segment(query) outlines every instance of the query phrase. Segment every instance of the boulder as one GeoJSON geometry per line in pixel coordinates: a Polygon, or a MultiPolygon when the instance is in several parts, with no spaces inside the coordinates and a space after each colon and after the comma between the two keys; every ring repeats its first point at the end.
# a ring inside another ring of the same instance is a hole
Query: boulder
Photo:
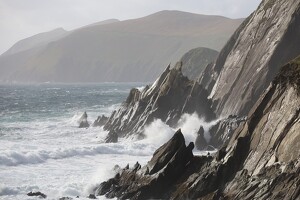
{"type": "Polygon", "coordinates": [[[79,128],[85,128],[89,127],[89,124],[87,120],[88,116],[86,112],[84,112],[78,121],[79,125],[79,128]]]}
{"type": "Polygon", "coordinates": [[[195,145],[198,150],[206,150],[208,145],[206,140],[204,136],[204,130],[202,126],[201,126],[197,134],[196,140],[195,141],[195,145]]]}
{"type": "Polygon", "coordinates": [[[107,117],[103,115],[102,116],[98,116],[98,118],[94,121],[95,122],[91,125],[95,127],[98,126],[104,126],[107,121],[108,121],[108,117],[107,117]]]}
{"type": "Polygon", "coordinates": [[[27,193],[27,196],[37,196],[41,198],[47,198],[47,194],[46,196],[44,193],[37,191],[39,192],[31,192],[27,193]]]}

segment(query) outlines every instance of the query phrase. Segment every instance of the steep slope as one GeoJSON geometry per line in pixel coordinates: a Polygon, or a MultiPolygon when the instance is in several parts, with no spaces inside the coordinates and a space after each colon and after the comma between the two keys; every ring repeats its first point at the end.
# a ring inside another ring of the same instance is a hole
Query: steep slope
{"type": "Polygon", "coordinates": [[[227,116],[231,114],[240,115],[246,115],[257,100],[263,91],[270,83],[281,66],[296,56],[300,53],[300,0],[294,0],[284,1],[276,0],[263,0],[259,7],[251,16],[247,18],[231,38],[220,54],[215,64],[206,69],[201,80],[201,84],[211,91],[210,97],[212,98],[214,107],[218,116],[227,116]]]}
{"type": "Polygon", "coordinates": [[[103,128],[110,131],[109,136],[114,138],[115,134],[122,137],[134,134],[142,137],[142,134],[145,126],[154,121],[154,119],[160,119],[167,124],[171,126],[175,126],[180,118],[182,114],[197,112],[199,116],[205,117],[207,120],[211,120],[215,117],[213,113],[210,109],[210,102],[207,98],[208,94],[206,90],[204,89],[195,81],[190,80],[182,74],[182,63],[180,62],[173,68],[171,70],[169,65],[159,78],[150,86],[148,86],[141,91],[137,89],[132,89],[126,100],[119,109],[113,112],[103,128]]]}
{"type": "Polygon", "coordinates": [[[18,42],[14,45],[7,51],[2,54],[1,56],[6,56],[11,55],[27,50],[34,48],[37,48],[50,43],[51,42],[55,41],[67,35],[69,33],[68,32],[61,28],[58,28],[51,31],[38,34],[28,38],[22,40],[18,42]]]}
{"type": "Polygon", "coordinates": [[[190,155],[193,144],[185,146],[181,139],[182,135],[179,130],[172,139],[156,151],[150,162],[144,167],[139,166],[132,169],[126,168],[122,170],[113,178],[99,185],[95,190],[97,195],[106,195],[110,197],[142,199],[149,198],[178,199],[201,199],[205,200],[220,199],[275,199],[296,200],[300,198],[300,150],[300,56],[295,60],[286,64],[254,106],[248,116],[248,120],[236,130],[227,148],[223,148],[213,156],[203,156],[199,157],[190,155]],[[156,170],[151,173],[151,166],[157,166],[156,170]],[[165,182],[168,177],[171,181],[165,182]]]}
{"type": "Polygon", "coordinates": [[[98,25],[96,24],[82,28],[73,31],[65,37],[45,45],[41,48],[33,48],[12,55],[4,56],[0,56],[0,81],[41,82],[47,81],[56,82],[88,82],[111,81],[153,81],[162,72],[164,67],[171,62],[176,63],[183,54],[189,50],[200,46],[207,47],[219,50],[242,21],[240,18],[235,20],[217,16],[210,16],[194,14],[176,11],[163,11],[149,16],[137,19],[98,25]]]}
{"type": "Polygon", "coordinates": [[[204,70],[207,65],[213,62],[214,62],[218,55],[218,52],[214,50],[206,48],[200,47],[191,50],[184,54],[181,59],[180,59],[183,65],[182,69],[183,75],[187,76],[190,80],[195,80],[199,78],[199,76],[204,70]]]}

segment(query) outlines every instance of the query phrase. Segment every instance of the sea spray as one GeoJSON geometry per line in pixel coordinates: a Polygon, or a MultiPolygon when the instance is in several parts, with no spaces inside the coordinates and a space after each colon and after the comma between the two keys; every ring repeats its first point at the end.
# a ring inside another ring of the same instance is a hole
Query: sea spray
{"type": "Polygon", "coordinates": [[[204,129],[204,136],[207,142],[209,142],[211,138],[209,131],[210,127],[211,127],[217,123],[220,119],[215,120],[210,122],[205,122],[204,118],[200,118],[197,113],[190,114],[184,113],[186,114],[183,114],[175,127],[176,128],[172,128],[165,123],[161,120],[160,119],[156,119],[151,123],[144,128],[145,142],[147,142],[158,145],[158,144],[161,145],[166,142],[172,137],[176,130],[181,129],[182,132],[185,138],[186,144],[187,145],[191,142],[195,142],[199,128],[202,126],[204,129]]]}

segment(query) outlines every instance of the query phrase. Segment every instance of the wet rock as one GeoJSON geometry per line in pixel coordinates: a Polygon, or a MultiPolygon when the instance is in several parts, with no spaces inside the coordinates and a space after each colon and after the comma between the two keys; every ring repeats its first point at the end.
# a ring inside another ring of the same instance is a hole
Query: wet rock
{"type": "Polygon", "coordinates": [[[87,120],[88,116],[86,112],[85,111],[78,121],[79,125],[79,128],[85,128],[89,127],[89,124],[87,120]]]}
{"type": "Polygon", "coordinates": [[[200,127],[200,128],[197,135],[195,143],[197,149],[200,150],[206,150],[213,151],[220,148],[228,143],[230,139],[237,127],[246,121],[247,117],[240,117],[232,115],[231,115],[226,118],[221,120],[220,120],[215,124],[210,127],[208,131],[209,138],[205,138],[204,135],[204,131],[203,127],[200,127]]]}
{"type": "Polygon", "coordinates": [[[154,154],[152,158],[146,166],[142,167],[137,162],[131,170],[127,167],[123,169],[120,175],[100,184],[95,190],[97,195],[106,195],[106,197],[112,198],[116,197],[122,199],[140,199],[161,198],[164,196],[163,192],[167,190],[173,182],[177,180],[185,171],[187,167],[193,158],[192,150],[194,147],[193,142],[186,147],[184,137],[179,129],[170,140],[159,148],[154,154]]]}
{"type": "Polygon", "coordinates": [[[47,194],[46,196],[44,193],[37,191],[39,192],[31,192],[27,193],[27,196],[37,196],[43,198],[47,198],[47,194]]]}
{"type": "Polygon", "coordinates": [[[202,126],[201,126],[197,134],[196,140],[195,141],[195,145],[198,150],[206,150],[208,145],[204,136],[204,130],[202,126]]]}
{"type": "Polygon", "coordinates": [[[91,194],[87,197],[90,199],[97,199],[95,195],[93,194],[91,194]]]}
{"type": "Polygon", "coordinates": [[[116,132],[112,130],[113,131],[110,131],[105,139],[105,142],[108,143],[117,143],[118,141],[118,136],[117,132],[116,132]]]}
{"type": "Polygon", "coordinates": [[[107,121],[108,121],[108,117],[107,117],[103,115],[102,116],[98,116],[98,118],[94,121],[95,122],[91,125],[95,127],[98,126],[104,126],[107,121]]]}
{"type": "Polygon", "coordinates": [[[59,198],[59,200],[73,200],[73,198],[71,197],[63,197],[59,198]]]}

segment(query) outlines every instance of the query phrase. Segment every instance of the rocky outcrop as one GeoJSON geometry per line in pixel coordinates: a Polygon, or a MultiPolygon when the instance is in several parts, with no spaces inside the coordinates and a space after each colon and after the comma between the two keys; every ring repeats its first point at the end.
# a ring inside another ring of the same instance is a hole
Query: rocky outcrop
{"type": "Polygon", "coordinates": [[[117,143],[118,141],[119,136],[118,135],[118,134],[113,130],[109,132],[104,141],[107,143],[117,143]]]}
{"type": "Polygon", "coordinates": [[[246,121],[246,117],[239,117],[231,115],[224,119],[218,120],[216,124],[212,125],[209,129],[207,133],[206,134],[203,128],[204,127],[200,127],[195,143],[195,146],[200,150],[209,150],[218,149],[222,147],[223,145],[227,145],[232,135],[238,126],[242,123],[246,121]]]}
{"type": "Polygon", "coordinates": [[[98,116],[98,118],[94,121],[95,122],[91,125],[95,127],[98,126],[104,126],[107,121],[108,121],[108,117],[107,117],[103,115],[102,116],[98,116]]]}
{"type": "Polygon", "coordinates": [[[214,115],[210,108],[210,102],[207,98],[208,94],[206,90],[199,85],[197,81],[192,81],[183,75],[181,70],[182,66],[181,61],[173,68],[171,70],[169,65],[162,74],[151,86],[147,86],[142,92],[137,89],[132,89],[126,100],[121,106],[121,108],[113,112],[108,121],[103,128],[106,130],[113,131],[122,137],[132,134],[136,134],[142,137],[142,134],[144,126],[150,123],[155,119],[160,119],[167,124],[171,126],[175,126],[183,113],[192,113],[197,112],[199,116],[201,116],[209,120],[214,119],[214,115]]]}
{"type": "Polygon", "coordinates": [[[216,59],[218,55],[218,52],[208,48],[200,47],[191,50],[184,54],[180,60],[183,63],[182,70],[183,75],[187,76],[190,80],[196,80],[198,79],[200,75],[208,64],[215,62],[216,59]]]}
{"type": "Polygon", "coordinates": [[[47,194],[46,196],[44,193],[37,191],[39,192],[31,192],[27,193],[27,196],[36,196],[40,198],[47,198],[47,194]]]}
{"type": "Polygon", "coordinates": [[[247,115],[251,108],[273,79],[281,66],[290,60],[296,57],[300,52],[300,25],[300,0],[294,0],[284,1],[276,0],[263,0],[258,9],[249,17],[244,22],[227,43],[221,52],[215,64],[206,68],[202,76],[200,81],[203,86],[211,92],[210,97],[213,101],[213,106],[218,116],[227,116],[231,114],[241,116],[247,115]]]}
{"type": "Polygon", "coordinates": [[[186,146],[184,138],[180,130],[178,130],[171,139],[157,150],[148,164],[143,167],[137,162],[132,169],[128,166],[118,172],[114,178],[100,184],[95,190],[96,195],[105,195],[109,198],[128,199],[153,199],[162,198],[164,195],[164,191],[168,190],[175,181],[186,171],[186,167],[193,159],[193,155],[192,151],[194,147],[193,142],[186,146]]]}
{"type": "Polygon", "coordinates": [[[236,129],[227,146],[222,148],[213,157],[207,156],[198,157],[191,154],[192,144],[185,148],[183,136],[178,131],[174,137],[155,152],[151,161],[145,167],[136,166],[132,170],[125,169],[121,171],[112,179],[101,184],[96,190],[98,195],[106,194],[107,197],[117,197],[121,199],[129,198],[134,199],[158,198],[163,199],[202,199],[206,200],[221,199],[276,199],[296,200],[300,198],[300,125],[300,55],[297,59],[285,65],[251,110],[245,122],[236,129]],[[176,164],[171,161],[177,160],[176,164]],[[164,177],[168,177],[167,181],[164,177]]]}
{"type": "Polygon", "coordinates": [[[87,117],[88,117],[86,112],[84,112],[78,121],[79,125],[79,128],[85,128],[89,127],[89,122],[88,124],[87,117]]]}

